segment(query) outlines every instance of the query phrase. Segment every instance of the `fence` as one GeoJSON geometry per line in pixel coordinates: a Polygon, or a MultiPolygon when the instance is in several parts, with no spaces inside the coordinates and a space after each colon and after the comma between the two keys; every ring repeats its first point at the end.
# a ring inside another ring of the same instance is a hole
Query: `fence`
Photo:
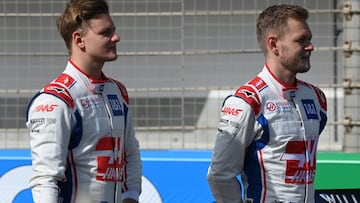
{"type": "MultiPolygon", "coordinates": [[[[264,58],[258,47],[255,32],[255,22],[258,13],[269,5],[277,3],[290,3],[304,6],[310,10],[309,24],[313,33],[313,42],[316,48],[312,55],[312,67],[311,72],[298,77],[320,86],[326,93],[329,99],[329,123],[320,139],[320,150],[329,151],[345,151],[344,132],[351,132],[353,145],[349,150],[359,150],[360,142],[356,127],[356,116],[345,116],[349,107],[353,113],[359,112],[359,106],[353,98],[347,99],[347,90],[352,90],[352,96],[358,97],[356,86],[358,74],[349,73],[345,67],[357,67],[353,61],[356,57],[357,36],[352,40],[346,40],[347,34],[358,30],[359,23],[353,22],[357,14],[357,2],[331,0],[327,1],[287,0],[153,0],[126,0],[120,1],[108,0],[111,13],[121,39],[118,47],[119,59],[106,65],[104,69],[105,74],[122,81],[128,88],[133,111],[137,134],[143,149],[212,149],[217,127],[220,104],[228,93],[250,79],[262,69],[264,58]],[[351,84],[342,82],[348,72],[351,77],[351,84]],[[344,57],[343,53],[351,53],[351,57],[344,57]],[[351,16],[352,20],[344,18],[351,16]]],[[[55,19],[64,8],[67,0],[5,0],[0,3],[0,148],[28,148],[28,138],[25,126],[25,110],[28,99],[45,84],[62,72],[67,58],[67,53],[63,42],[56,29],[55,19]]]]}

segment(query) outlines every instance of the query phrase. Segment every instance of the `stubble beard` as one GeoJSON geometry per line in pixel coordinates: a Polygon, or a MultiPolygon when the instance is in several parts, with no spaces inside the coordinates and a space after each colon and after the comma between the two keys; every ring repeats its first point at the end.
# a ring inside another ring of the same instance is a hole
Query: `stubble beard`
{"type": "Polygon", "coordinates": [[[281,61],[282,61],[281,63],[286,67],[293,72],[300,73],[305,73],[309,71],[311,67],[309,58],[307,59],[300,58],[297,60],[292,60],[289,58],[283,57],[281,61]]]}
{"type": "Polygon", "coordinates": [[[302,60],[304,61],[300,62],[298,66],[299,66],[297,71],[299,72],[297,73],[305,73],[309,71],[311,67],[310,61],[308,58],[306,61],[302,60]]]}

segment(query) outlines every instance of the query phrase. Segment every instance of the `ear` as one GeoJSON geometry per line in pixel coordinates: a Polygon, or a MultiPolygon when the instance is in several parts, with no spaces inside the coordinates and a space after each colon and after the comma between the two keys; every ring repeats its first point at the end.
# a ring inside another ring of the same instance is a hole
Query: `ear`
{"type": "Polygon", "coordinates": [[[278,37],[274,35],[269,35],[271,36],[268,36],[267,40],[267,44],[268,50],[276,55],[280,54],[279,53],[278,44],[278,37]]]}
{"type": "Polygon", "coordinates": [[[72,38],[74,45],[75,45],[81,49],[85,47],[85,44],[81,34],[80,31],[75,31],[74,33],[73,31],[72,38]]]}

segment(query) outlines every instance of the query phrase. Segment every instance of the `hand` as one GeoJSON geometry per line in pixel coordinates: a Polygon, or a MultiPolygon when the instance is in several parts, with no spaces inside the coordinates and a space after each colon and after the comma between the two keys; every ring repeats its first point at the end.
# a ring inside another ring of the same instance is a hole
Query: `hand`
{"type": "Polygon", "coordinates": [[[138,201],[133,199],[127,198],[128,199],[124,199],[123,202],[124,203],[138,203],[138,201]]]}

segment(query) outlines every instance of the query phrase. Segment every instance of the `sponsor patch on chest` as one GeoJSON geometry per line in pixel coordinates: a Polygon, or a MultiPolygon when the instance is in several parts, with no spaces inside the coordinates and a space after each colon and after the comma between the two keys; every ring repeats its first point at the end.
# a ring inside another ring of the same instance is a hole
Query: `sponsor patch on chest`
{"type": "Polygon", "coordinates": [[[286,100],[275,100],[273,101],[268,101],[265,106],[265,110],[267,113],[278,112],[291,112],[292,108],[291,109],[291,104],[286,100]]]}
{"type": "Polygon", "coordinates": [[[313,119],[317,120],[319,119],[318,117],[317,110],[315,105],[314,100],[308,99],[305,99],[301,100],[301,101],[305,111],[305,113],[307,117],[307,119],[313,119]]]}
{"type": "Polygon", "coordinates": [[[107,95],[108,99],[112,112],[114,116],[122,116],[123,114],[122,105],[117,95],[107,95]]]}
{"type": "Polygon", "coordinates": [[[97,95],[90,95],[92,96],[87,96],[80,99],[81,106],[85,109],[89,109],[98,108],[104,106],[102,101],[100,97],[97,95]]]}

